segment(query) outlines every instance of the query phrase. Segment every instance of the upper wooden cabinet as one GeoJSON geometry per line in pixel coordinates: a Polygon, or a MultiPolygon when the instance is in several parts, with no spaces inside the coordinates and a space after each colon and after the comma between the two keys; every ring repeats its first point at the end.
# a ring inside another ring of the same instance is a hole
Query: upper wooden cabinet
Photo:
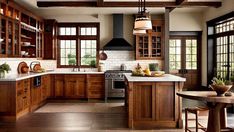
{"type": "Polygon", "coordinates": [[[163,59],[163,54],[164,36],[164,20],[152,20],[152,30],[148,30],[146,35],[137,35],[136,38],[136,59],[139,60],[148,60],[163,59]]]}
{"type": "Polygon", "coordinates": [[[0,42],[0,57],[17,57],[38,58],[42,58],[43,56],[43,41],[44,43],[43,37],[44,39],[43,30],[44,30],[43,21],[40,17],[36,16],[12,1],[10,1],[2,0],[0,4],[1,4],[0,9],[1,9],[0,14],[1,25],[0,26],[1,35],[0,42]]]}
{"type": "Polygon", "coordinates": [[[43,59],[56,59],[56,53],[57,37],[56,39],[57,33],[57,21],[54,19],[48,19],[44,20],[44,44],[45,42],[44,49],[44,54],[43,59]]]}

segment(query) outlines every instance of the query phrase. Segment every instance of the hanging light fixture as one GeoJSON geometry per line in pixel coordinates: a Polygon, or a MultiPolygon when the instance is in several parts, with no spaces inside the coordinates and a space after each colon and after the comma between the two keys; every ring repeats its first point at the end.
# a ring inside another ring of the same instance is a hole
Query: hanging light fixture
{"type": "Polygon", "coordinates": [[[143,35],[147,33],[146,30],[135,30],[134,28],[133,33],[135,35],[143,35]]]}
{"type": "MultiPolygon", "coordinates": [[[[137,30],[146,30],[152,29],[152,23],[150,17],[149,12],[146,12],[145,1],[146,0],[138,0],[138,14],[136,19],[135,20],[134,24],[134,28],[133,35],[134,33],[135,32],[137,32],[137,31],[134,31],[137,30]]],[[[141,31],[141,32],[142,32],[144,31],[141,31]]],[[[139,32],[140,32],[140,31],[139,31],[138,32],[139,32]]],[[[146,31],[145,32],[146,34],[146,31]]]]}

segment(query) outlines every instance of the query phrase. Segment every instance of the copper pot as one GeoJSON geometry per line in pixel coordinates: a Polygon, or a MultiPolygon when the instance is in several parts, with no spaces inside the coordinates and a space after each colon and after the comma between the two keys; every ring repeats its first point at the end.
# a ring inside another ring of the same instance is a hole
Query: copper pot
{"type": "Polygon", "coordinates": [[[29,67],[27,66],[22,66],[21,69],[21,73],[27,73],[29,71],[29,67]]]}
{"type": "Polygon", "coordinates": [[[105,53],[103,49],[102,51],[99,55],[99,59],[102,60],[106,60],[108,58],[106,53],[105,53]]]}

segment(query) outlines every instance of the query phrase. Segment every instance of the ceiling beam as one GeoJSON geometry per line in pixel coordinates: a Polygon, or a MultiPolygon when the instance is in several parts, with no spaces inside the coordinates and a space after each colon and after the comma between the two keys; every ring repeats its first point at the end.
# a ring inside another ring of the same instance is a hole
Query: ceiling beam
{"type": "Polygon", "coordinates": [[[180,0],[176,0],[176,4],[179,5],[183,4],[185,1],[187,2],[187,0],[180,0]]]}
{"type": "Polygon", "coordinates": [[[79,1],[81,2],[73,1],[65,1],[67,2],[61,1],[55,1],[57,2],[53,1],[38,1],[37,4],[38,7],[97,7],[97,2],[93,2],[93,1],[89,2],[85,2],[79,1]]]}
{"type": "Polygon", "coordinates": [[[104,1],[102,0],[97,0],[97,7],[103,7],[104,3],[104,1]]]}
{"type": "MultiPolygon", "coordinates": [[[[83,1],[55,1],[37,1],[37,6],[40,7],[138,7],[138,2],[105,2],[102,0],[99,0],[95,1],[91,1],[87,2],[83,1]]],[[[177,2],[146,2],[146,7],[182,7],[199,6],[203,6],[220,7],[222,3],[223,2],[189,2],[186,0],[180,0],[181,3],[181,1],[183,2],[179,5],[178,6],[177,2]]]]}

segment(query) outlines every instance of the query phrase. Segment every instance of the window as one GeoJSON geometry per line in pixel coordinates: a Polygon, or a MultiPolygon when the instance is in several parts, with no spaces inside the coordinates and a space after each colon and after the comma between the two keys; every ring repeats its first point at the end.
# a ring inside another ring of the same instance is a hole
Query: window
{"type": "Polygon", "coordinates": [[[59,51],[58,58],[58,67],[95,67],[98,62],[97,57],[97,56],[99,52],[99,24],[97,23],[59,23],[58,28],[58,53],[59,51]]]}
{"type": "MultiPolygon", "coordinates": [[[[208,30],[208,47],[214,47],[206,50],[208,50],[208,54],[209,56],[209,52],[214,52],[214,55],[210,54],[210,58],[208,55],[208,62],[213,62],[214,68],[210,67],[210,69],[208,66],[208,71],[212,71],[213,76],[215,76],[226,79],[230,79],[231,76],[234,75],[234,16],[233,12],[228,14],[207,22],[208,30]]],[[[210,78],[207,79],[211,79],[212,74],[210,78]]],[[[208,77],[209,77],[209,73],[208,72],[208,77]]]]}
{"type": "Polygon", "coordinates": [[[181,69],[181,40],[179,39],[171,39],[169,42],[169,64],[170,70],[177,70],[181,69]]]}
{"type": "Polygon", "coordinates": [[[188,40],[187,38],[186,43],[186,69],[197,69],[197,40],[195,39],[190,39],[188,40]]]}

